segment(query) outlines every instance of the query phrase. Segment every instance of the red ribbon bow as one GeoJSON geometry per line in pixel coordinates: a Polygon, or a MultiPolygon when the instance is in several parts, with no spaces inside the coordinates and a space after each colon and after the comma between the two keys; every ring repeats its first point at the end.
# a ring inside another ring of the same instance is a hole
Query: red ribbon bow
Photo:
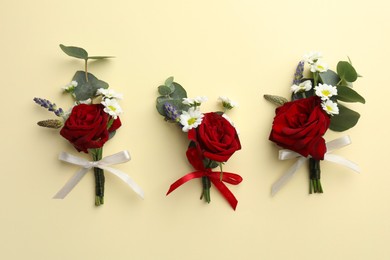
{"type": "Polygon", "coordinates": [[[235,210],[238,202],[233,194],[227,187],[223,182],[229,183],[233,185],[238,185],[242,181],[242,177],[236,173],[223,172],[222,181],[220,180],[220,176],[221,172],[216,172],[209,169],[202,170],[198,170],[190,173],[186,175],[179,179],[171,185],[166,195],[169,195],[173,191],[188,181],[196,178],[200,178],[204,176],[209,177],[211,181],[233,208],[235,210]]]}

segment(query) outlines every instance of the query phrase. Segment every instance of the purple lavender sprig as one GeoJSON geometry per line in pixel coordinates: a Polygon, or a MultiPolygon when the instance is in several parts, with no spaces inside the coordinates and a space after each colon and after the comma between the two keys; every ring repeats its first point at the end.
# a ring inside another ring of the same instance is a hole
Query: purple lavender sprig
{"type": "Polygon", "coordinates": [[[169,103],[165,103],[163,106],[164,110],[166,114],[166,118],[169,120],[171,120],[177,122],[179,121],[179,112],[176,107],[172,105],[169,103]]]}
{"type": "Polygon", "coordinates": [[[54,113],[56,116],[61,117],[64,115],[64,112],[62,108],[57,108],[56,104],[51,102],[48,100],[40,98],[36,98],[36,97],[32,100],[34,100],[34,102],[43,107],[47,109],[49,110],[47,111],[54,112],[54,113]]]}
{"type": "Polygon", "coordinates": [[[294,75],[293,85],[299,85],[301,80],[303,77],[304,66],[305,62],[303,60],[299,62],[297,66],[296,71],[294,75]]]}

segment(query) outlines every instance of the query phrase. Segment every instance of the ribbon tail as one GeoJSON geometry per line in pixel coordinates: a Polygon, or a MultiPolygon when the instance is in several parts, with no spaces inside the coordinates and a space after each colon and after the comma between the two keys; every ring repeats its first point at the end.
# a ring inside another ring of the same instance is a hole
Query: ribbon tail
{"type": "Polygon", "coordinates": [[[359,174],[360,170],[359,166],[351,161],[348,160],[340,156],[332,154],[326,154],[324,160],[325,160],[339,164],[351,169],[359,174]]]}
{"type": "Polygon", "coordinates": [[[206,175],[204,173],[200,171],[198,172],[192,172],[186,175],[179,179],[171,185],[166,195],[168,195],[176,189],[185,183],[195,178],[199,178],[206,175]]]}
{"type": "Polygon", "coordinates": [[[236,210],[236,209],[238,202],[234,195],[233,194],[227,187],[224,183],[219,180],[213,179],[215,178],[210,178],[211,181],[224,197],[229,203],[234,210],[236,210]]]}
{"type": "Polygon", "coordinates": [[[137,185],[133,179],[129,176],[123,172],[114,168],[109,167],[105,166],[99,166],[99,168],[106,170],[110,172],[119,178],[123,181],[138,195],[143,199],[144,199],[144,191],[137,185]]]}
{"type": "Polygon", "coordinates": [[[64,199],[68,194],[80,181],[83,178],[90,168],[82,168],[72,176],[64,186],[54,195],[53,199],[64,199]]]}
{"type": "Polygon", "coordinates": [[[272,185],[271,194],[273,196],[293,177],[296,172],[302,165],[302,164],[308,159],[304,157],[300,157],[288,170],[284,175],[280,178],[272,185]]]}

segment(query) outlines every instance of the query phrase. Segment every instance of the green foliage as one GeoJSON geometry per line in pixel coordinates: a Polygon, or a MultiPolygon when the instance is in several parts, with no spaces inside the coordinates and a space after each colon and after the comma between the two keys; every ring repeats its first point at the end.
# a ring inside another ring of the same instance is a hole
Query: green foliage
{"type": "Polygon", "coordinates": [[[332,70],[328,70],[325,72],[319,73],[320,78],[323,84],[327,84],[332,86],[336,86],[339,83],[340,79],[339,75],[333,71],[332,70]]]}
{"type": "Polygon", "coordinates": [[[274,95],[267,95],[267,94],[263,96],[266,100],[278,106],[282,106],[285,103],[289,101],[286,98],[274,95]]]}
{"type": "Polygon", "coordinates": [[[349,87],[345,86],[337,86],[338,95],[336,97],[338,100],[346,102],[359,102],[364,104],[365,103],[365,99],[359,94],[356,91],[349,87]]]}
{"type": "Polygon", "coordinates": [[[66,46],[62,44],[60,44],[60,47],[67,55],[75,58],[87,60],[88,58],[88,52],[84,49],[79,47],[71,46],[66,46]]]}
{"type": "Polygon", "coordinates": [[[93,74],[89,73],[87,73],[88,77],[88,81],[86,81],[86,75],[84,71],[77,71],[74,76],[72,80],[77,81],[78,85],[74,90],[75,97],[77,101],[87,100],[88,98],[92,98],[96,95],[96,91],[100,88],[102,88],[106,89],[110,86],[105,82],[96,78],[93,74]]]}
{"type": "Polygon", "coordinates": [[[189,108],[189,106],[182,103],[183,98],[187,98],[187,94],[184,88],[179,84],[173,81],[174,79],[173,77],[169,77],[165,82],[164,85],[162,85],[158,87],[158,91],[161,96],[158,97],[156,101],[156,108],[157,110],[162,116],[166,117],[166,114],[164,109],[164,105],[165,103],[169,103],[175,107],[180,111],[187,111],[189,108]]]}
{"type": "Polygon", "coordinates": [[[331,117],[330,126],[329,128],[334,131],[341,132],[349,129],[356,125],[360,117],[360,114],[344,106],[339,103],[338,106],[339,110],[339,114],[331,117]]]}
{"type": "Polygon", "coordinates": [[[344,61],[340,61],[337,65],[337,72],[340,78],[348,82],[355,82],[357,79],[358,75],[356,71],[352,65],[351,64],[351,63],[344,61]]]}

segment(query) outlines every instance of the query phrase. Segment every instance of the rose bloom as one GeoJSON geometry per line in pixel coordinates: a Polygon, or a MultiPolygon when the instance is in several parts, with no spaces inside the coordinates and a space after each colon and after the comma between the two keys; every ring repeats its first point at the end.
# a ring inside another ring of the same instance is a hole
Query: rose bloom
{"type": "Polygon", "coordinates": [[[298,153],[305,157],[309,156],[309,155],[318,160],[323,160],[326,149],[325,141],[322,136],[324,135],[328,128],[330,123],[330,118],[322,108],[321,105],[321,98],[314,96],[308,98],[300,99],[290,102],[285,103],[284,105],[276,109],[276,115],[274,119],[271,133],[269,139],[278,145],[284,148],[289,149],[298,153]]]}
{"type": "Polygon", "coordinates": [[[196,145],[202,156],[214,161],[221,162],[225,162],[232,156],[234,152],[241,149],[241,145],[237,133],[235,129],[230,122],[220,115],[212,112],[204,114],[203,120],[201,124],[195,129],[191,129],[188,133],[188,138],[193,141],[194,141],[196,145]]]}
{"type": "Polygon", "coordinates": [[[103,111],[104,107],[100,104],[86,105],[88,104],[81,104],[74,107],[69,117],[65,122],[63,127],[59,133],[70,142],[78,151],[82,151],[88,154],[88,149],[97,148],[101,148],[108,139],[109,137],[109,133],[114,131],[121,126],[121,122],[119,118],[117,118],[108,130],[107,127],[110,118],[108,114],[103,111]]]}

